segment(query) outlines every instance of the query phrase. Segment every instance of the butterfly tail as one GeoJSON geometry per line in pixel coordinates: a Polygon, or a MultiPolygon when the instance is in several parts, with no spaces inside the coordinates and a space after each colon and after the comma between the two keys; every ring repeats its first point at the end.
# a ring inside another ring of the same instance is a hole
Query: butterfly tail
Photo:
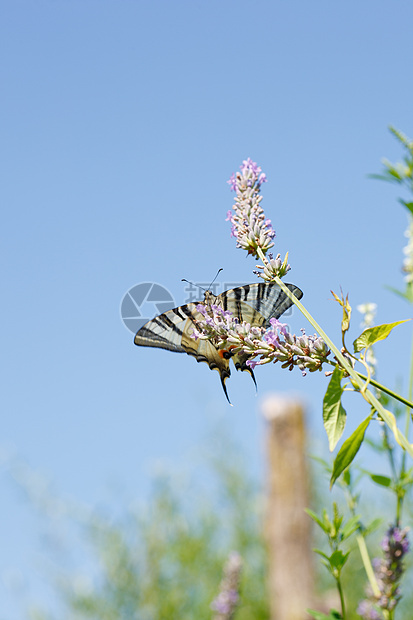
{"type": "Polygon", "coordinates": [[[255,386],[256,392],[256,394],[258,390],[256,381],[254,373],[252,369],[248,367],[242,370],[249,372],[250,375],[253,381],[255,386]]]}
{"type": "Polygon", "coordinates": [[[229,404],[232,406],[232,404],[229,398],[226,387],[225,382],[229,375],[224,373],[220,372],[221,384],[225,395],[229,404]]]}
{"type": "Polygon", "coordinates": [[[237,371],[245,371],[249,373],[254,383],[257,392],[257,385],[254,373],[251,367],[246,364],[247,360],[251,358],[248,354],[239,353],[232,357],[235,367],[237,371]]]}

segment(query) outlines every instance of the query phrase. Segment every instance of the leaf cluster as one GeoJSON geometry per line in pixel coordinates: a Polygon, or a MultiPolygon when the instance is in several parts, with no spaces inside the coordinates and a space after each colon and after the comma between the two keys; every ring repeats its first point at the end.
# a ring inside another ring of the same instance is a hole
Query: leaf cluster
{"type": "MultiPolygon", "coordinates": [[[[382,174],[373,174],[369,176],[372,178],[382,180],[400,185],[405,186],[412,195],[413,193],[413,140],[410,140],[405,134],[390,125],[390,131],[393,135],[401,144],[404,148],[405,153],[402,162],[392,163],[386,159],[383,159],[384,170],[382,174]]],[[[407,208],[409,212],[413,215],[413,202],[399,199],[400,203],[407,208]]]]}
{"type": "MultiPolygon", "coordinates": [[[[330,450],[334,450],[344,431],[347,415],[342,403],[342,396],[345,390],[352,389],[360,392],[359,387],[353,384],[344,382],[347,376],[346,372],[337,365],[333,372],[323,400],[323,422],[328,437],[330,450]]],[[[353,341],[353,353],[348,352],[345,346],[345,334],[350,327],[351,307],[347,297],[342,296],[341,299],[333,293],[336,299],[343,308],[342,331],[344,352],[355,362],[360,361],[366,366],[370,376],[370,370],[365,361],[368,349],[378,342],[387,338],[395,327],[406,321],[400,321],[367,328],[353,341]],[[354,355],[361,353],[359,359],[354,355]]],[[[352,463],[363,442],[367,428],[374,417],[375,409],[363,420],[352,434],[343,444],[336,457],[330,482],[331,487],[344,470],[352,463]]],[[[371,379],[369,375],[365,387],[367,387],[371,379]]]]}

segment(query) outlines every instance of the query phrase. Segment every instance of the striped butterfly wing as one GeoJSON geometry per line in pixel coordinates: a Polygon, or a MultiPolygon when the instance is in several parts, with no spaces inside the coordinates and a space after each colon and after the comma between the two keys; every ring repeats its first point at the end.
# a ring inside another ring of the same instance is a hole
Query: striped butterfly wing
{"type": "MultiPolygon", "coordinates": [[[[278,318],[294,304],[276,283],[255,283],[227,291],[218,296],[221,301],[224,308],[229,311],[241,321],[245,321],[255,326],[267,328],[270,326],[270,318],[278,318]]],[[[246,363],[250,356],[245,353],[239,353],[231,357],[237,370],[246,371],[251,375],[255,385],[257,385],[253,371],[246,363]]],[[[286,284],[290,291],[300,300],[304,293],[296,286],[292,284],[286,284]]]]}
{"type": "MultiPolygon", "coordinates": [[[[172,351],[186,353],[195,357],[198,362],[206,362],[211,369],[217,369],[220,374],[222,386],[227,399],[229,400],[225,384],[226,379],[230,376],[229,359],[233,360],[236,369],[249,372],[256,384],[253,372],[246,364],[250,356],[242,353],[231,356],[230,352],[219,350],[209,341],[200,339],[196,340],[191,337],[196,321],[205,318],[196,310],[197,302],[184,305],[168,311],[156,317],[144,325],[137,333],[135,337],[135,344],[139,346],[146,346],[162,348],[172,351]]],[[[261,283],[255,283],[226,291],[215,298],[208,290],[205,295],[205,303],[219,303],[224,309],[233,313],[241,322],[246,320],[250,325],[268,327],[272,318],[278,318],[293,304],[277,284],[261,283]]],[[[291,284],[286,285],[299,300],[303,294],[299,288],[291,284]]]]}
{"type": "Polygon", "coordinates": [[[137,333],[134,341],[136,345],[162,348],[172,351],[186,353],[194,357],[199,362],[207,362],[211,370],[215,369],[219,371],[224,391],[228,399],[225,383],[226,379],[230,376],[229,359],[225,359],[210,341],[191,338],[192,330],[196,327],[195,321],[204,319],[203,315],[196,309],[197,304],[201,302],[187,304],[168,311],[156,317],[144,325],[137,333]]]}
{"type": "MultiPolygon", "coordinates": [[[[221,300],[224,309],[232,312],[241,321],[245,320],[253,325],[269,327],[271,318],[278,318],[288,309],[292,306],[292,302],[277,284],[273,283],[255,283],[226,291],[218,296],[218,300],[221,300]]],[[[296,286],[291,284],[284,285],[300,300],[304,293],[296,286]]]]}

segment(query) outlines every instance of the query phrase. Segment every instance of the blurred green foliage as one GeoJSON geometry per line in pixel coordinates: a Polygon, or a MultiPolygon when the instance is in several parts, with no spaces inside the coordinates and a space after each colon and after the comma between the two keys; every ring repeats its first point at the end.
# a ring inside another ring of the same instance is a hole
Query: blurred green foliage
{"type": "Polygon", "coordinates": [[[250,479],[237,449],[227,443],[221,456],[214,455],[210,458],[213,476],[205,476],[204,485],[193,488],[193,483],[178,491],[172,476],[160,475],[154,481],[145,510],[129,511],[125,518],[112,520],[95,513],[83,524],[84,532],[83,540],[93,559],[95,578],[91,581],[87,574],[83,578],[70,573],[60,578],[56,586],[63,602],[64,616],[37,610],[30,615],[37,620],[70,620],[176,620],[211,619],[213,612],[209,606],[218,593],[224,564],[233,549],[241,554],[243,561],[241,584],[241,604],[237,612],[237,620],[263,620],[269,617],[266,589],[266,553],[262,534],[261,493],[255,482],[250,479]]]}
{"type": "MultiPolygon", "coordinates": [[[[69,506],[66,513],[82,534],[81,541],[69,538],[68,543],[74,547],[83,569],[63,568],[64,562],[57,551],[57,561],[60,573],[52,587],[60,602],[58,611],[33,609],[29,615],[32,620],[210,620],[214,614],[209,606],[218,593],[224,565],[231,551],[236,550],[242,556],[241,603],[235,616],[236,620],[270,620],[267,588],[267,558],[263,533],[264,513],[264,496],[262,486],[253,478],[238,446],[234,444],[224,430],[220,428],[220,434],[209,438],[207,466],[202,472],[196,471],[192,482],[182,483],[176,475],[164,474],[155,477],[150,495],[141,509],[118,509],[119,518],[105,516],[105,510],[77,510],[69,506]]],[[[368,539],[372,557],[380,555],[380,539],[392,517],[394,506],[388,502],[387,490],[365,483],[360,490],[363,499],[360,508],[364,518],[380,515],[383,519],[382,527],[368,539]]],[[[356,544],[351,538],[348,542],[349,559],[343,571],[343,585],[349,620],[359,620],[355,610],[364,593],[367,580],[356,544]]],[[[332,495],[326,492],[329,474],[317,463],[313,465],[311,509],[318,511],[332,503],[332,495]]],[[[339,607],[333,579],[314,558],[318,599],[333,607],[339,607]]],[[[410,576],[406,575],[403,584],[403,598],[397,614],[398,620],[411,620],[413,590],[410,576]]],[[[333,494],[342,511],[348,514],[342,491],[338,487],[333,494]]],[[[315,529],[313,546],[325,547],[325,542],[315,529]]],[[[411,519],[410,506],[406,505],[406,524],[411,519]]],[[[41,504],[45,507],[51,503],[43,500],[41,504]]]]}

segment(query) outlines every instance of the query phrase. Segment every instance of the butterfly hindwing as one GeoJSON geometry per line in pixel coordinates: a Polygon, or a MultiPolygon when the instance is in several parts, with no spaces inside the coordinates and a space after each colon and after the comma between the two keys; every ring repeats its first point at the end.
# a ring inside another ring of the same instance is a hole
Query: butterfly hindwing
{"type": "MultiPolygon", "coordinates": [[[[232,359],[236,369],[249,372],[256,384],[254,374],[246,363],[249,358],[249,354],[241,353],[231,356],[229,352],[218,350],[209,340],[193,339],[192,333],[197,321],[205,319],[197,309],[197,303],[204,303],[208,305],[215,303],[232,313],[240,322],[245,321],[255,326],[269,328],[271,318],[278,318],[292,305],[291,301],[278,285],[274,283],[255,283],[226,291],[216,297],[207,290],[204,302],[190,303],[170,310],[156,317],[144,325],[137,333],[135,337],[135,345],[163,348],[172,351],[186,353],[194,357],[199,362],[206,362],[211,369],[217,369],[220,374],[222,386],[226,396],[229,401],[225,382],[230,375],[229,360],[232,359]]],[[[299,300],[303,294],[299,288],[291,284],[285,284],[299,300]]]]}

